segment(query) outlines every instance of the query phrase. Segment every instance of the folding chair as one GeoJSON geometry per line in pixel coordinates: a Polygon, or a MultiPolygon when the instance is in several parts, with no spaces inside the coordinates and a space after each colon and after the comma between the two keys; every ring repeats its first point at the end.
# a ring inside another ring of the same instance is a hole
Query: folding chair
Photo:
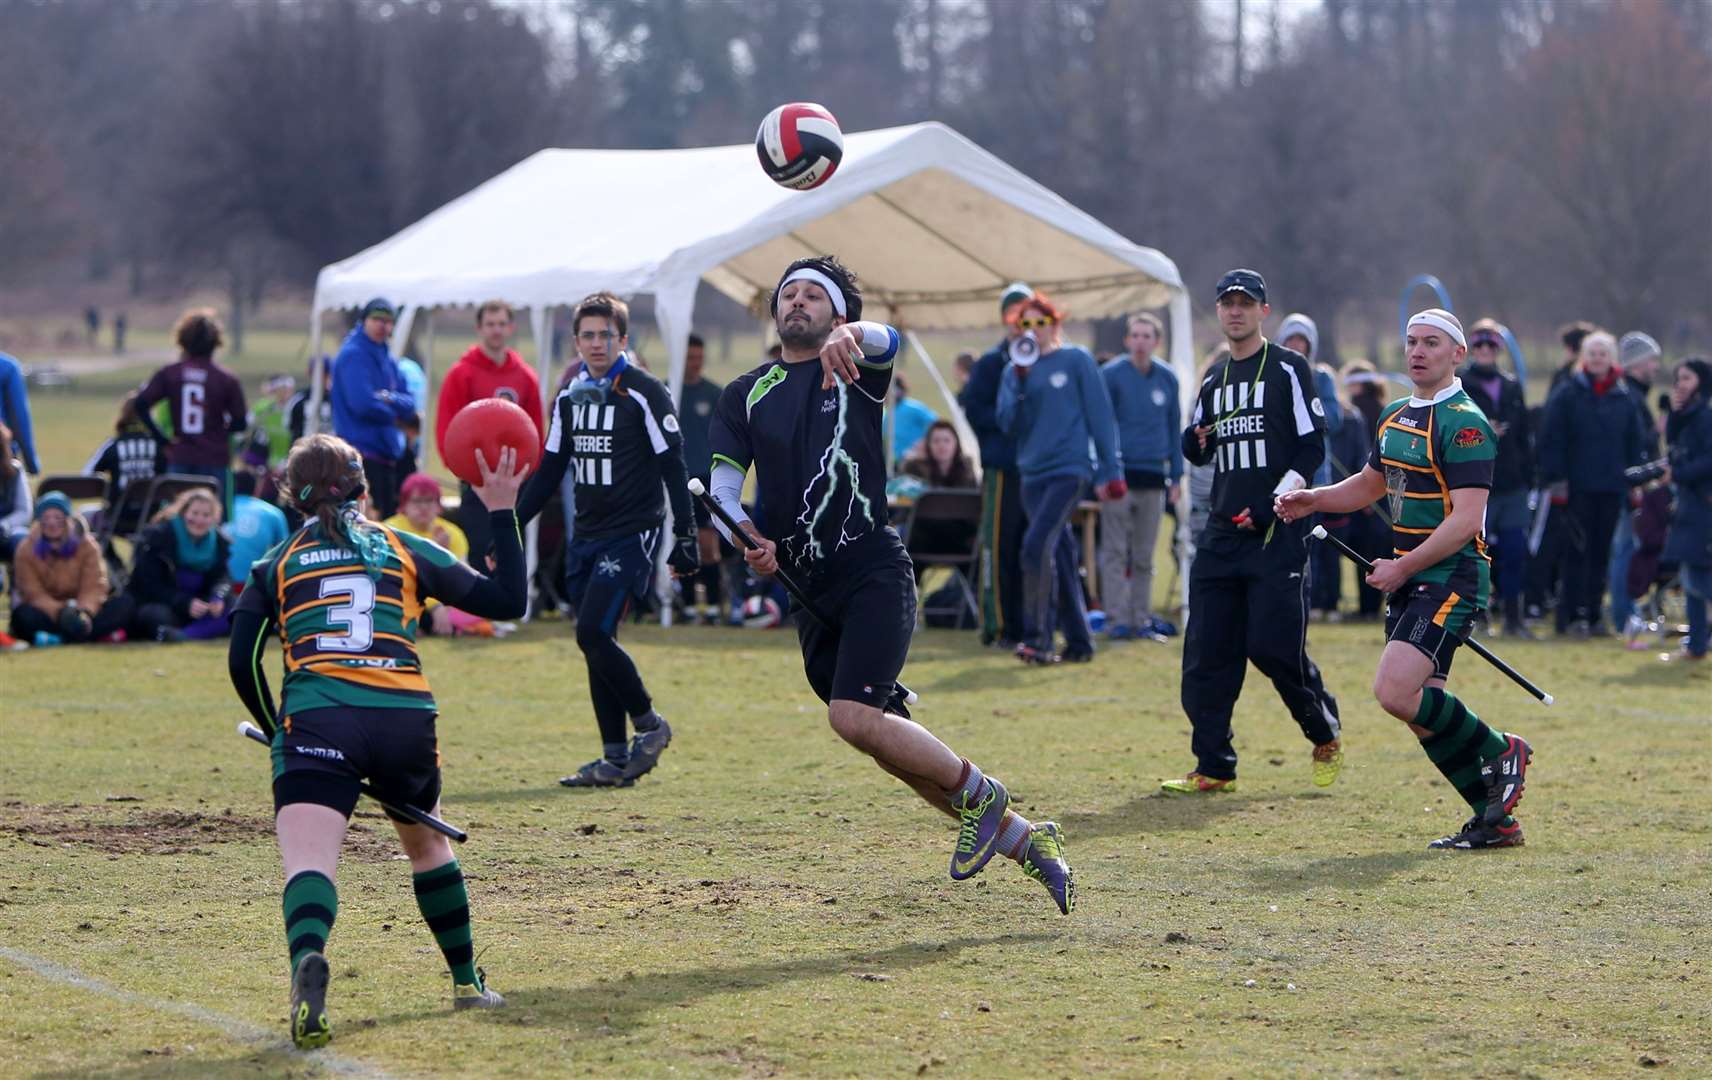
{"type": "Polygon", "coordinates": [[[912,545],[909,553],[917,568],[945,567],[951,571],[952,579],[958,586],[961,602],[950,608],[921,608],[921,616],[949,614],[956,622],[965,609],[979,623],[979,604],[973,581],[980,555],[979,536],[982,502],[981,490],[976,489],[927,489],[914,501],[909,523],[911,540],[919,534],[921,524],[937,522],[968,524],[969,543],[958,550],[937,551],[912,545]]]}
{"type": "Polygon", "coordinates": [[[156,513],[188,490],[202,488],[218,493],[216,482],[210,477],[197,475],[168,473],[156,476],[150,484],[147,496],[143,504],[143,512],[139,520],[139,530],[156,513]]]}
{"type": "Polygon", "coordinates": [[[101,476],[77,474],[46,475],[38,481],[36,498],[52,492],[61,492],[75,504],[82,502],[104,502],[106,496],[107,480],[101,476]]]}

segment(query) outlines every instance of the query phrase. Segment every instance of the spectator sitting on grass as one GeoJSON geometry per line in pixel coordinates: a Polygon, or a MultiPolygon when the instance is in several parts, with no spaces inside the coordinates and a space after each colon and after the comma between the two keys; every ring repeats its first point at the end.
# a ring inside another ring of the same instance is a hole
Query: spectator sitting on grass
{"type": "MultiPolygon", "coordinates": [[[[470,543],[459,526],[443,516],[442,489],[439,481],[429,474],[418,472],[405,477],[400,490],[400,512],[386,519],[383,524],[393,529],[428,539],[448,550],[461,561],[469,561],[470,543]]],[[[422,629],[436,635],[466,634],[476,636],[494,636],[515,629],[514,624],[496,624],[430,599],[425,608],[422,629]]]]}
{"type": "Polygon", "coordinates": [[[106,569],[97,546],[62,492],[50,492],[35,504],[35,523],[19,546],[14,560],[15,586],[11,618],[12,633],[21,640],[38,644],[81,643],[97,639],[124,641],[123,625],[129,621],[130,607],[123,597],[110,599],[106,569]]]}
{"type": "Polygon", "coordinates": [[[233,473],[233,514],[229,528],[230,550],[227,566],[229,577],[234,584],[233,596],[240,593],[249,575],[250,567],[272,548],[288,538],[291,533],[283,510],[254,494],[265,475],[246,468],[233,473]]]}
{"type": "Polygon", "coordinates": [[[220,532],[221,508],[211,489],[197,487],[186,491],[160,512],[140,536],[127,590],[137,606],[130,633],[136,639],[165,641],[204,640],[223,636],[230,630],[226,604],[230,584],[227,574],[231,545],[220,532]]]}

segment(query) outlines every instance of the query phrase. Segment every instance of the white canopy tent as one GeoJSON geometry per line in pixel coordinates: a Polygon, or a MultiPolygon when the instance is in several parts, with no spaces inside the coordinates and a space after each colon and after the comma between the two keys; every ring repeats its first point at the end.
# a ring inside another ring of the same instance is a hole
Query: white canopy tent
{"type": "Polygon", "coordinates": [[[1175,264],[1161,252],[1134,244],[943,124],[926,123],[850,134],[837,175],[819,189],[799,194],[774,185],[760,171],[752,144],[672,150],[551,149],[540,151],[399,233],[319,272],[314,293],[311,340],[320,356],[324,314],[382,295],[403,309],[393,339],[403,343],[417,311],[503,299],[531,313],[544,393],[550,391],[547,313],[597,290],[654,296],[656,323],[670,356],[670,383],[675,397],[680,390],[697,286],[701,281],[759,313],[787,262],[807,254],[837,253],[862,279],[866,316],[909,330],[996,327],[998,298],[1006,283],[1022,279],[1067,305],[1076,317],[1104,317],[1145,308],[1169,307],[1170,363],[1178,371],[1186,406],[1195,392],[1189,302],[1175,264]]]}

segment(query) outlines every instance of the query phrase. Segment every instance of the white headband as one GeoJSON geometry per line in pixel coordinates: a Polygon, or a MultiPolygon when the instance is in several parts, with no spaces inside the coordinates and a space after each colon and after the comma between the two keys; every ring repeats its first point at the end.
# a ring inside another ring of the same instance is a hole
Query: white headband
{"type": "Polygon", "coordinates": [[[783,288],[790,283],[797,281],[810,281],[820,286],[827,294],[836,313],[841,317],[848,318],[846,301],[843,293],[830,277],[813,267],[805,266],[799,268],[788,275],[779,283],[778,292],[782,293],[783,288]]]}
{"type": "Polygon", "coordinates": [[[1447,332],[1459,346],[1466,347],[1466,340],[1459,322],[1454,315],[1441,309],[1427,309],[1413,315],[1408,321],[1406,331],[1418,325],[1426,325],[1435,327],[1447,332]]]}

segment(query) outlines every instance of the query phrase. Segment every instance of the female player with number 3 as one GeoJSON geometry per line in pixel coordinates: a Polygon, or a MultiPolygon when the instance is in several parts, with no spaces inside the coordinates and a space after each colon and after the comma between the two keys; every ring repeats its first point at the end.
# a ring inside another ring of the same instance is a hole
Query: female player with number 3
{"type": "Polygon", "coordinates": [[[1429,843],[1435,849],[1464,850],[1521,845],[1522,829],[1510,813],[1522,796],[1531,747],[1522,737],[1493,730],[1446,688],[1453,655],[1488,604],[1491,565],[1482,533],[1498,442],[1488,419],[1466,393],[1454,373],[1468,351],[1460,321],[1446,310],[1430,309],[1415,314],[1406,325],[1405,356],[1415,394],[1385,407],[1367,467],[1336,485],[1282,493],[1274,504],[1279,519],[1292,522],[1313,513],[1347,514],[1387,497],[1393,524],[1395,558],[1375,560],[1365,582],[1389,595],[1386,642],[1373,687],[1380,706],[1410,726],[1430,759],[1474,811],[1460,832],[1429,843]]]}
{"type": "MultiPolygon", "coordinates": [[[[302,1049],[325,1045],[332,1037],[324,1003],[330,971],[323,951],[338,908],[334,876],[345,831],[364,778],[390,802],[438,811],[440,775],[435,727],[436,709],[414,642],[425,601],[431,597],[486,619],[521,617],[526,603],[526,574],[520,531],[513,507],[527,468],[517,469],[515,449],[505,448],[494,469],[478,454],[481,483],[474,488],[489,511],[497,569],[487,578],[432,542],[365,519],[366,481],[358,451],[339,438],[323,433],[298,442],[286,463],[287,492],[308,522],[256,563],[236,611],[229,653],[230,675],[240,697],[271,740],[277,835],[286,877],[283,905],[292,976],[290,1025],[293,1041],[302,1049]],[[279,633],[286,669],[278,723],[260,660],[268,632],[279,633]]],[[[402,847],[411,862],[418,905],[452,971],[454,1008],[496,1008],[505,1004],[474,965],[465,878],[444,835],[394,816],[402,847]]]]}

